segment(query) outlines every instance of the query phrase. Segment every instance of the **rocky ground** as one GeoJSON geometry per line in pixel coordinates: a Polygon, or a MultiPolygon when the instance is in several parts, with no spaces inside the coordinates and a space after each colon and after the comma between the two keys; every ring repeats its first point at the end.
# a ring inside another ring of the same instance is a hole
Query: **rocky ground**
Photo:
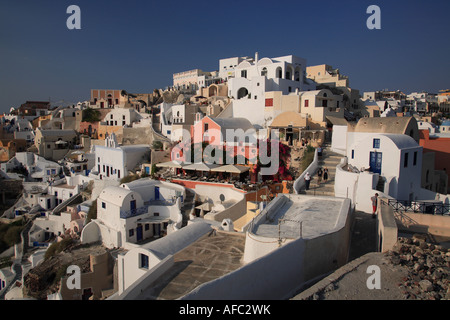
{"type": "Polygon", "coordinates": [[[97,254],[105,252],[107,249],[97,243],[93,245],[77,245],[71,246],[65,250],[42,262],[27,274],[24,279],[24,296],[39,299],[46,299],[48,294],[54,293],[59,290],[59,281],[61,277],[67,275],[66,270],[69,265],[78,265],[80,268],[82,273],[90,271],[90,254],[97,254]]]}
{"type": "Polygon", "coordinates": [[[432,244],[418,238],[400,238],[395,248],[387,252],[386,256],[391,264],[402,266],[408,270],[407,275],[397,284],[405,299],[433,300],[450,299],[450,251],[442,246],[432,244]]]}
{"type": "Polygon", "coordinates": [[[420,236],[414,236],[410,238],[400,237],[395,247],[386,253],[374,252],[368,253],[352,261],[291,299],[295,300],[450,300],[449,280],[450,270],[450,251],[446,248],[426,241],[420,236]],[[380,269],[381,289],[368,289],[367,281],[371,274],[368,273],[368,266],[377,265],[380,269]]]}

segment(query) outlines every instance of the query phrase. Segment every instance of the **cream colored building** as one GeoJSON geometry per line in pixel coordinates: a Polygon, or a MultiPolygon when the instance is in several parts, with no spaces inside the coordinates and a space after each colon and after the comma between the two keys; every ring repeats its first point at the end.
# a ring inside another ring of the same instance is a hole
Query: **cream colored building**
{"type": "Polygon", "coordinates": [[[329,87],[338,89],[344,96],[343,101],[344,105],[340,106],[350,109],[357,110],[363,108],[359,111],[363,117],[368,114],[364,111],[364,105],[360,98],[360,94],[359,90],[354,89],[350,88],[349,79],[348,77],[341,74],[340,73],[339,69],[335,69],[329,65],[323,64],[321,65],[311,66],[306,68],[307,77],[314,81],[318,84],[317,89],[321,88],[320,84],[321,85],[329,87]]]}
{"type": "Polygon", "coordinates": [[[334,69],[329,65],[323,64],[321,65],[311,66],[306,68],[307,77],[313,80],[317,83],[334,85],[332,86],[337,87],[349,87],[349,80],[347,76],[344,76],[339,73],[339,69],[334,69]]]}
{"type": "Polygon", "coordinates": [[[281,114],[287,112],[295,112],[308,119],[307,127],[320,128],[326,129],[327,116],[341,117],[343,118],[344,113],[342,97],[343,96],[335,95],[328,89],[320,89],[322,90],[305,91],[293,93],[285,95],[280,91],[265,92],[265,119],[267,119],[271,126],[273,126],[272,121],[281,114]]]}

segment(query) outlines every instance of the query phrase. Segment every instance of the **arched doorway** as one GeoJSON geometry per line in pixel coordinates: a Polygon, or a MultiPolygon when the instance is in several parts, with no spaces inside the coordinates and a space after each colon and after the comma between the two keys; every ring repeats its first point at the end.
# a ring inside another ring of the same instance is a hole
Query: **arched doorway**
{"type": "Polygon", "coordinates": [[[276,70],[276,78],[282,78],[282,68],[280,67],[279,66],[276,70]]]}

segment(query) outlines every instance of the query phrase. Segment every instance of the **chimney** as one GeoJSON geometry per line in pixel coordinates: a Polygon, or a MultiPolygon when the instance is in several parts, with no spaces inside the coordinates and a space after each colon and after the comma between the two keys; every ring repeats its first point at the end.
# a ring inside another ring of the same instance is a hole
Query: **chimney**
{"type": "Polygon", "coordinates": [[[255,65],[258,61],[258,57],[259,59],[258,53],[257,51],[255,54],[255,65]]]}

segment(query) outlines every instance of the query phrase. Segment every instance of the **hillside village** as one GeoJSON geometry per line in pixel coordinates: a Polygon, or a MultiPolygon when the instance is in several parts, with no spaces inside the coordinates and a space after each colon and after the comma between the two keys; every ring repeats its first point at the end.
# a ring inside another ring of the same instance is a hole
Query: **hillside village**
{"type": "MultiPolygon", "coordinates": [[[[450,88],[436,93],[389,91],[360,92],[338,68],[326,64],[308,66],[306,59],[293,55],[270,57],[250,56],[219,59],[216,71],[189,70],[173,74],[173,83],[168,87],[135,94],[123,89],[91,89],[89,100],[66,106],[55,105],[48,101],[28,101],[0,116],[0,299],[77,300],[116,300],[291,299],[328,275],[368,252],[389,252],[399,246],[398,239],[421,237],[442,252],[443,269],[449,270],[450,224],[450,188],[448,172],[450,161],[450,88]],[[374,232],[365,235],[368,246],[354,234],[361,220],[370,222],[374,232]],[[70,288],[68,267],[75,265],[81,269],[80,288],[70,288]],[[357,253],[351,250],[356,246],[363,248],[357,253]]],[[[449,299],[441,287],[433,298],[449,299]]],[[[448,286],[448,279],[439,285],[448,286]]]]}

